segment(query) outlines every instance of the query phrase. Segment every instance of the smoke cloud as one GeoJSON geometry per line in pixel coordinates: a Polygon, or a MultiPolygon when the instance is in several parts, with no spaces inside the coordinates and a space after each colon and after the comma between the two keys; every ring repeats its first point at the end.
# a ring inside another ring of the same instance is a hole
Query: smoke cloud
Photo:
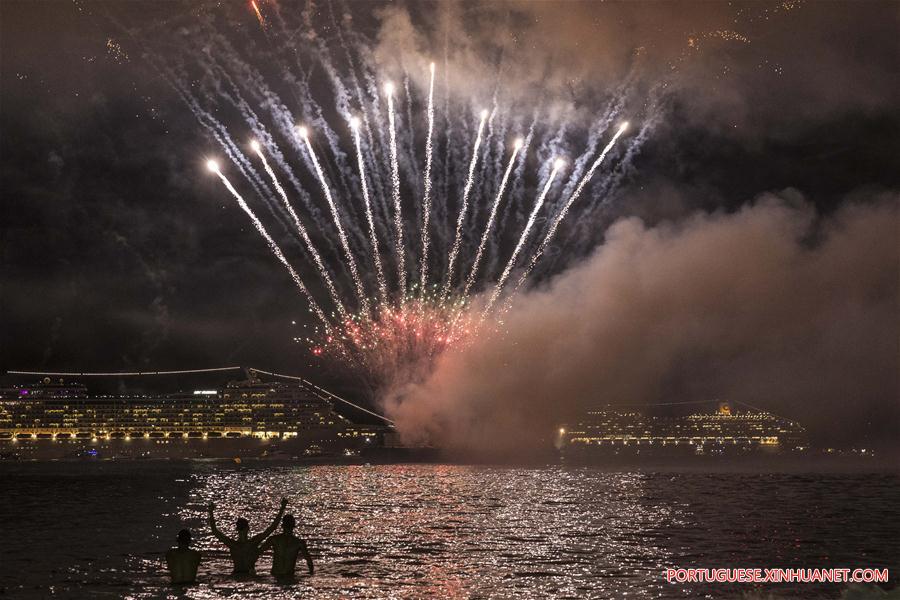
{"type": "Polygon", "coordinates": [[[437,59],[451,90],[483,103],[499,92],[503,101],[543,102],[548,112],[570,122],[580,115],[590,121],[599,101],[633,74],[633,93],[643,98],[655,87],[676,98],[683,120],[741,138],[755,139],[763,135],[789,135],[826,116],[856,110],[877,111],[896,104],[897,73],[881,58],[896,51],[894,21],[883,17],[893,6],[885,2],[845,4],[793,2],[722,3],[696,2],[663,3],[531,2],[512,1],[471,4],[455,2],[442,3],[433,11],[415,11],[394,4],[376,11],[380,25],[374,57],[379,69],[396,75],[408,72],[422,88],[427,84],[428,62],[437,59]]]}
{"type": "Polygon", "coordinates": [[[816,439],[837,443],[873,443],[893,441],[900,416],[898,397],[898,194],[883,194],[863,202],[851,198],[837,213],[823,217],[795,190],[766,194],[733,213],[702,213],[649,228],[638,218],[619,219],[607,232],[605,242],[591,257],[517,300],[506,321],[504,334],[481,338],[463,350],[445,354],[427,380],[391,392],[384,405],[406,439],[477,451],[527,449],[550,437],[555,429],[591,406],[715,399],[745,402],[802,422],[816,439]]]}

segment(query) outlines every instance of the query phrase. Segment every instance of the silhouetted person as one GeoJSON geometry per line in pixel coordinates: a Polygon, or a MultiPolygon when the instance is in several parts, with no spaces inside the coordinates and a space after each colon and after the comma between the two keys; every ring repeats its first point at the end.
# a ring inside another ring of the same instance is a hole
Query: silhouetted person
{"type": "Polygon", "coordinates": [[[305,541],[292,533],[295,527],[295,518],[289,513],[282,518],[282,533],[271,536],[263,545],[260,550],[261,555],[269,548],[273,548],[273,558],[271,574],[277,578],[290,578],[294,576],[298,555],[302,553],[306,561],[311,576],[314,572],[313,563],[305,541]]]}
{"type": "Polygon", "coordinates": [[[238,534],[237,540],[230,538],[224,534],[216,527],[213,513],[214,505],[210,503],[208,522],[214,536],[228,547],[234,565],[233,574],[255,574],[255,565],[260,553],[259,547],[266,538],[276,529],[285,509],[287,502],[287,498],[282,498],[279,512],[270,526],[261,533],[251,537],[249,535],[249,522],[243,518],[238,518],[236,526],[238,534]]]}
{"type": "Polygon", "coordinates": [[[191,541],[191,532],[187,529],[183,529],[178,533],[177,540],[177,547],[169,549],[166,554],[166,561],[169,571],[172,583],[177,584],[191,583],[195,582],[198,568],[201,558],[200,552],[189,548],[191,541]]]}

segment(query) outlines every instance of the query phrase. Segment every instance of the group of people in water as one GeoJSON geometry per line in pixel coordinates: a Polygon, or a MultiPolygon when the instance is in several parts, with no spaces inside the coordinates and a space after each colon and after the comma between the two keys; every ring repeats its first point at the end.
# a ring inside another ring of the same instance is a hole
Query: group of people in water
{"type": "MultiPolygon", "coordinates": [[[[298,558],[302,555],[306,561],[310,576],[314,572],[313,563],[305,540],[293,534],[296,524],[294,517],[290,514],[284,514],[287,504],[287,499],[282,497],[280,509],[272,524],[261,533],[251,536],[249,530],[249,522],[243,518],[238,518],[236,524],[237,538],[231,538],[217,528],[213,512],[215,507],[211,503],[208,508],[208,523],[214,536],[227,547],[234,566],[233,575],[254,575],[257,559],[271,548],[273,554],[271,574],[278,579],[293,579],[298,558]],[[283,532],[272,535],[280,522],[283,532]]],[[[190,530],[182,528],[177,537],[177,546],[166,552],[166,561],[172,582],[176,584],[195,583],[198,568],[201,560],[201,553],[190,547],[192,536],[190,530]]]]}

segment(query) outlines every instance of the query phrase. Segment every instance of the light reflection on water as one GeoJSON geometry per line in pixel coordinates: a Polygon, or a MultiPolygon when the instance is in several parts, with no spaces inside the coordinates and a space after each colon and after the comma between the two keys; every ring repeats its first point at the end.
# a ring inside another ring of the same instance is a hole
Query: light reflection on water
{"type": "MultiPolygon", "coordinates": [[[[706,474],[620,472],[554,467],[532,469],[437,465],[327,466],[224,465],[212,463],[119,465],[23,465],[1,475],[15,486],[0,504],[0,516],[9,539],[27,539],[26,553],[0,549],[0,559],[11,571],[0,575],[0,588],[15,597],[240,598],[350,597],[367,598],[473,598],[628,597],[712,598],[752,591],[749,587],[682,587],[665,584],[662,574],[666,566],[893,566],[900,552],[900,482],[896,476],[706,474]],[[270,557],[260,558],[255,579],[234,580],[226,552],[211,535],[205,523],[205,506],[214,501],[219,528],[231,534],[237,516],[247,517],[255,534],[271,522],[283,494],[298,521],[298,532],[308,538],[316,565],[316,575],[282,587],[268,576],[270,557]],[[204,556],[198,586],[180,589],[167,585],[160,557],[180,527],[189,526],[204,556]]],[[[839,596],[841,587],[791,589],[806,597],[839,596]]]]}
{"type": "MultiPolygon", "coordinates": [[[[314,581],[316,592],[374,598],[415,595],[467,597],[475,593],[491,596],[513,592],[519,596],[583,595],[605,578],[635,577],[643,588],[659,585],[659,571],[668,561],[667,553],[642,532],[666,527],[673,519],[671,506],[649,506],[643,503],[645,475],[584,471],[487,469],[470,466],[403,466],[288,468],[263,471],[236,471],[194,475],[199,485],[180,514],[185,521],[200,520],[202,507],[211,501],[217,502],[217,517],[230,524],[241,514],[253,514],[251,531],[261,530],[274,513],[281,493],[288,497],[320,567],[314,581]]],[[[228,564],[222,555],[205,565],[215,571],[227,572],[228,564]]],[[[202,548],[215,548],[215,541],[204,535],[202,548]]],[[[269,561],[262,559],[258,571],[264,572],[269,561]]]]}

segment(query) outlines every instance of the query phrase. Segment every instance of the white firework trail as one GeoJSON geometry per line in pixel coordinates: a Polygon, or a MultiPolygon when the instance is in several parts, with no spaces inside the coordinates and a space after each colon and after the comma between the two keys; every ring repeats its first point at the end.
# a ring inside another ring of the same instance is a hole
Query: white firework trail
{"type": "Polygon", "coordinates": [[[370,240],[376,268],[376,276],[382,303],[386,305],[388,300],[387,286],[380,254],[374,220],[371,208],[371,204],[365,170],[365,162],[362,153],[360,135],[360,120],[356,117],[352,117],[350,123],[355,145],[366,218],[368,224],[370,240]]]}
{"type": "Polygon", "coordinates": [[[216,140],[222,147],[225,152],[256,192],[266,202],[266,206],[279,221],[282,217],[276,213],[270,201],[275,201],[270,191],[252,167],[252,165],[233,141],[225,126],[221,123],[208,111],[202,108],[198,100],[192,93],[175,70],[165,67],[160,67],[159,71],[185,103],[200,123],[216,140]]]}
{"type": "Polygon", "coordinates": [[[564,165],[563,159],[556,159],[553,164],[553,168],[541,192],[536,200],[528,219],[526,225],[512,254],[504,269],[488,302],[482,314],[482,320],[487,316],[501,294],[504,285],[515,265],[517,259],[523,248],[527,238],[535,222],[537,215],[542,207],[546,197],[558,172],[564,165]]]}
{"type": "Polygon", "coordinates": [[[573,203],[580,195],[583,190],[618,139],[627,129],[628,123],[624,122],[619,128],[616,133],[594,162],[591,167],[579,183],[572,195],[563,207],[552,223],[544,239],[530,260],[526,268],[520,277],[513,291],[513,295],[518,291],[551,241],[560,223],[564,219],[573,203]]]}
{"type": "MultiPolygon", "coordinates": [[[[537,122],[537,109],[535,109],[535,115],[530,123],[528,133],[525,137],[523,146],[518,159],[518,163],[513,173],[510,194],[512,198],[520,198],[524,195],[525,182],[523,177],[527,164],[525,159],[534,139],[535,133],[535,126],[537,122]]],[[[506,204],[505,209],[500,213],[498,225],[498,231],[505,231],[509,220],[512,216],[517,214],[517,209],[515,201],[506,204]]],[[[489,267],[492,272],[497,272],[500,259],[500,253],[497,245],[499,240],[491,240],[495,247],[495,252],[491,255],[492,259],[489,267]]]]}
{"type": "Polygon", "coordinates": [[[395,242],[397,257],[398,285],[401,300],[406,297],[406,283],[405,250],[403,242],[403,223],[401,209],[400,184],[396,137],[395,114],[393,100],[393,83],[386,83],[385,90],[387,96],[389,127],[391,176],[394,207],[395,242]]]}
{"type": "Polygon", "coordinates": [[[250,218],[258,232],[262,236],[277,259],[285,266],[294,282],[309,303],[311,309],[322,322],[327,334],[331,329],[331,325],[326,316],[305,285],[298,274],[287,260],[280,248],[267,231],[262,223],[222,172],[215,161],[210,160],[206,163],[209,170],[217,174],[227,189],[234,197],[239,205],[250,218]]]}
{"type": "Polygon", "coordinates": [[[591,200],[586,210],[592,211],[597,209],[612,198],[621,181],[633,168],[633,161],[642,150],[643,146],[652,130],[659,124],[660,116],[656,109],[656,98],[651,97],[647,118],[642,120],[641,127],[633,137],[629,140],[629,144],[615,171],[610,174],[604,184],[591,200]]]}
{"type": "Polygon", "coordinates": [[[455,262],[460,248],[462,228],[464,221],[468,205],[468,200],[474,179],[474,173],[478,158],[484,128],[488,115],[488,110],[482,110],[480,117],[480,122],[473,150],[463,194],[459,215],[457,221],[454,241],[449,254],[448,261],[447,273],[442,295],[445,299],[449,292],[453,277],[455,262]]]}
{"type": "Polygon", "coordinates": [[[367,47],[358,39],[359,35],[350,28],[347,21],[342,21],[342,26],[353,41],[352,46],[346,41],[338,28],[338,38],[343,45],[347,63],[350,67],[350,77],[355,91],[365,135],[361,138],[367,145],[369,152],[363,154],[369,166],[371,181],[373,185],[373,215],[376,220],[376,224],[386,232],[390,230],[390,214],[387,209],[385,187],[379,162],[375,157],[383,155],[378,146],[386,147],[383,133],[376,117],[379,113],[379,101],[378,87],[373,76],[367,68],[365,58],[369,53],[367,47]],[[372,131],[372,121],[378,129],[378,138],[372,131]],[[351,48],[359,55],[360,61],[355,60],[351,48]],[[364,89],[360,76],[368,86],[368,90],[364,89]],[[357,64],[361,74],[357,76],[357,64]],[[366,91],[374,92],[367,96],[366,91]],[[373,117],[368,116],[371,110],[373,117]]]}
{"type": "MultiPolygon", "coordinates": [[[[363,156],[370,166],[374,197],[377,203],[374,208],[379,208],[381,212],[373,213],[373,217],[378,217],[377,225],[387,228],[384,220],[387,214],[383,207],[385,195],[381,176],[374,156],[377,147],[370,120],[368,104],[359,75],[357,74],[358,64],[365,71],[364,61],[357,61],[354,57],[354,53],[350,45],[362,57],[367,53],[359,42],[348,42],[344,32],[353,41],[359,36],[349,25],[347,21],[342,20],[340,26],[336,23],[334,24],[338,40],[343,49],[346,61],[349,67],[349,75],[359,108],[358,119],[361,115],[361,125],[364,129],[365,134],[363,138],[371,151],[363,156]]],[[[377,94],[372,100],[377,103],[377,94]]]]}
{"type": "MultiPolygon", "coordinates": [[[[208,55],[208,73],[218,73],[232,88],[233,94],[224,94],[220,91],[220,95],[236,106],[259,138],[271,143],[271,136],[265,132],[262,122],[242,95],[241,88],[245,89],[259,106],[267,110],[276,129],[286,136],[294,149],[302,155],[301,145],[297,143],[293,132],[296,120],[278,96],[268,86],[261,74],[238,56],[231,44],[221,36],[214,36],[213,40],[220,46],[218,58],[208,55]],[[226,65],[235,71],[235,76],[229,74],[226,65]],[[242,86],[238,86],[238,81],[243,82],[242,86]]],[[[312,202],[306,190],[302,187],[285,161],[284,156],[272,145],[267,144],[276,163],[287,175],[292,186],[301,198],[316,226],[323,228],[325,224],[320,211],[312,202]]],[[[311,111],[307,104],[303,104],[303,83],[299,87],[304,110],[311,111]]],[[[328,239],[327,244],[332,251],[336,250],[328,239]]]]}
{"type": "MultiPolygon", "coordinates": [[[[507,147],[507,141],[510,136],[509,131],[512,126],[511,114],[507,111],[498,108],[498,122],[495,127],[496,135],[496,147],[493,153],[494,157],[493,172],[492,176],[495,181],[503,172],[503,161],[507,147]]],[[[522,155],[523,149],[519,148],[519,155],[522,155]]],[[[514,169],[510,172],[510,178],[514,173],[514,169]]],[[[515,136],[518,139],[522,136],[515,136]]],[[[497,214],[498,220],[500,215],[497,214]]]]}
{"type": "Polygon", "coordinates": [[[373,197],[379,210],[376,215],[381,217],[385,231],[389,233],[391,226],[391,212],[388,207],[389,194],[387,190],[391,187],[389,172],[381,167],[380,157],[389,154],[389,144],[385,134],[385,128],[380,117],[381,113],[381,96],[376,78],[373,73],[366,71],[364,75],[372,117],[375,135],[374,143],[370,142],[369,147],[370,163],[372,167],[372,177],[380,192],[373,197]]]}
{"type": "MultiPolygon", "coordinates": [[[[317,49],[318,61],[323,68],[331,84],[334,95],[334,101],[340,113],[348,114],[350,110],[350,96],[333,61],[327,44],[321,35],[314,35],[309,42],[317,49]]],[[[308,80],[302,86],[303,91],[307,94],[315,110],[315,118],[311,123],[323,134],[331,152],[333,160],[342,173],[348,173],[347,157],[342,149],[337,135],[325,117],[322,105],[315,101],[312,96],[308,80]]],[[[302,12],[302,18],[309,32],[315,32],[315,28],[311,19],[314,9],[311,2],[302,12]]],[[[350,197],[350,185],[345,177],[338,177],[334,183],[341,191],[344,197],[350,197]]],[[[356,233],[355,229],[350,232],[356,233]]]]}
{"type": "Polygon", "coordinates": [[[483,143],[484,147],[482,153],[483,157],[480,170],[480,192],[486,190],[492,181],[489,177],[489,172],[493,166],[498,173],[502,162],[502,158],[504,145],[502,136],[497,136],[498,149],[495,166],[490,162],[491,154],[491,143],[495,138],[495,124],[499,111],[495,93],[492,107],[487,122],[487,134],[483,143]]]}
{"type": "Polygon", "coordinates": [[[568,122],[563,122],[558,125],[555,132],[551,137],[549,134],[542,139],[536,153],[540,166],[538,170],[538,176],[540,180],[544,180],[552,167],[552,158],[568,154],[568,149],[566,141],[570,125],[568,122]]]}
{"type": "MultiPolygon", "coordinates": [[[[578,248],[594,243],[601,215],[590,214],[624,178],[633,151],[619,153],[621,146],[636,145],[637,137],[630,135],[603,150],[605,136],[612,137],[631,94],[612,93],[608,111],[587,131],[565,125],[563,115],[553,115],[545,127],[538,102],[530,125],[502,103],[502,61],[491,104],[480,116],[468,103],[451,101],[448,67],[443,72],[445,98],[435,98],[435,65],[414,99],[410,94],[411,80],[404,69],[385,98],[384,79],[372,57],[371,40],[353,30],[347,9],[327,6],[333,28],[326,36],[312,30],[319,3],[312,1],[303,12],[300,28],[285,23],[277,5],[271,5],[272,22],[263,29],[272,49],[252,57],[266,62],[265,72],[282,71],[277,92],[265,82],[261,71],[241,53],[255,47],[255,36],[245,36],[232,45],[231,32],[219,32],[212,21],[201,21],[202,35],[172,37],[178,63],[164,68],[198,119],[234,163],[232,178],[244,174],[248,194],[255,189],[261,198],[243,200],[219,172],[222,180],[307,300],[307,308],[325,325],[326,339],[318,322],[311,350],[317,356],[336,358],[360,372],[375,392],[420,378],[446,348],[460,347],[481,333],[477,318],[501,325],[502,303],[540,275],[556,272],[550,247],[578,248]],[[267,229],[283,224],[312,265],[294,270],[286,261],[287,241],[275,243],[267,229]],[[563,168],[553,159],[570,153],[568,148],[586,135],[588,144],[563,168]],[[325,115],[345,115],[354,132],[333,128],[325,115]],[[258,142],[258,159],[234,140],[249,135],[258,142]],[[317,146],[305,135],[297,135],[297,115],[318,138],[317,146]],[[521,148],[508,146],[516,131],[529,135],[521,148]],[[426,140],[415,146],[424,131],[412,131],[417,118],[428,127],[426,140]],[[315,196],[313,178],[317,178],[329,210],[315,196]],[[247,201],[254,211],[269,210],[277,223],[251,213],[247,201]],[[484,292],[476,307],[469,300],[477,292],[484,292]],[[286,36],[286,54],[274,36],[286,36]],[[288,103],[279,97],[282,87],[291,93],[288,103]],[[317,97],[321,90],[334,93],[328,101],[317,97]],[[223,124],[236,117],[234,132],[223,124]],[[350,71],[338,71],[343,66],[342,50],[350,71]],[[580,218],[567,220],[570,209],[580,218]],[[613,155],[620,165],[610,170],[613,155]]],[[[450,46],[445,40],[445,66],[450,46]]]]}
{"type": "Polygon", "coordinates": [[[257,140],[252,140],[251,146],[261,160],[264,168],[282,199],[284,204],[300,235],[311,255],[322,277],[342,320],[346,321],[348,314],[341,300],[328,270],[308,235],[307,231],[290,203],[285,191],[268,162],[260,144],[257,140]]]}
{"type": "MultiPolygon", "coordinates": [[[[419,161],[415,160],[416,154],[415,129],[412,125],[414,121],[413,110],[413,98],[410,89],[410,80],[408,74],[404,74],[404,90],[406,101],[406,119],[407,145],[405,152],[408,168],[411,175],[412,179],[416,180],[421,177],[419,161]]],[[[414,222],[421,219],[421,205],[415,204],[418,219],[412,219],[414,222]]]]}
{"type": "Polygon", "coordinates": [[[355,258],[351,250],[335,204],[332,197],[330,189],[326,181],[320,164],[309,139],[308,132],[305,127],[298,127],[297,132],[304,141],[330,210],[345,254],[363,314],[368,316],[370,309],[369,302],[360,278],[355,258]]]}
{"type": "MultiPolygon", "coordinates": [[[[589,135],[588,144],[584,154],[574,161],[572,170],[569,179],[563,189],[562,194],[565,198],[571,193],[588,164],[599,143],[603,133],[608,130],[612,123],[617,120],[626,106],[628,99],[631,95],[638,72],[638,63],[633,63],[629,73],[610,99],[601,119],[592,126],[589,135]]],[[[586,208],[590,212],[594,210],[596,206],[590,205],[586,208]]],[[[632,140],[630,150],[636,140],[632,140]]],[[[649,114],[655,113],[651,108],[649,114]]]]}
{"type": "Polygon", "coordinates": [[[426,141],[426,158],[424,180],[423,205],[422,246],[420,273],[420,289],[425,290],[427,283],[429,240],[429,224],[431,209],[431,195],[432,185],[431,176],[433,149],[434,109],[433,101],[435,70],[435,64],[433,61],[430,65],[430,81],[427,112],[428,130],[426,141]]]}
{"type": "Polygon", "coordinates": [[[463,298],[467,297],[472,286],[475,282],[480,262],[492,230],[498,207],[505,191],[509,177],[512,171],[516,157],[522,147],[524,142],[522,138],[518,138],[515,142],[514,148],[503,176],[501,183],[494,200],[487,223],[474,259],[463,293],[463,298]]]}
{"type": "Polygon", "coordinates": [[[435,225],[434,232],[436,240],[434,244],[446,245],[449,238],[448,198],[451,180],[450,173],[450,168],[454,158],[454,151],[458,146],[452,143],[455,133],[454,122],[451,118],[450,92],[448,59],[447,55],[448,51],[445,38],[443,81],[444,100],[443,105],[444,160],[441,175],[438,179],[440,183],[440,192],[439,197],[442,201],[435,203],[435,225]]]}

